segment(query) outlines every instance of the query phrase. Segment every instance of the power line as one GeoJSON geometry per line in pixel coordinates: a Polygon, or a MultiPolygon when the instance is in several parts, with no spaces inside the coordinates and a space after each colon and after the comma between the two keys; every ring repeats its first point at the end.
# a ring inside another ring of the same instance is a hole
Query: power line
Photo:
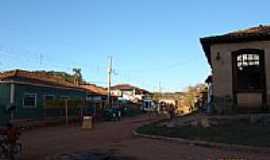
{"type": "Polygon", "coordinates": [[[186,58],[185,61],[180,61],[166,66],[162,66],[162,64],[159,64],[157,65],[161,65],[161,67],[157,67],[147,68],[147,67],[143,69],[132,69],[124,70],[120,69],[120,71],[136,72],[147,72],[152,71],[153,73],[153,71],[157,72],[158,71],[169,70],[175,68],[183,67],[184,65],[188,63],[189,65],[192,61],[192,57],[188,58],[186,58]]]}
{"type": "MultiPolygon", "coordinates": [[[[172,63],[168,65],[165,66],[161,64],[157,64],[155,65],[159,67],[152,67],[129,69],[116,69],[116,70],[111,68],[110,72],[111,76],[115,74],[118,78],[120,74],[121,79],[123,79],[127,78],[127,81],[136,81],[143,84],[149,84],[153,85],[154,82],[149,82],[145,81],[146,77],[136,75],[136,74],[144,72],[160,72],[165,70],[167,71],[176,68],[185,67],[185,64],[193,62],[191,57],[189,58],[185,58],[185,59],[178,62],[172,63]],[[127,73],[122,73],[124,72],[129,72],[127,73]],[[131,75],[129,74],[132,73],[131,75]]],[[[2,53],[6,56],[4,57],[9,57],[16,64],[18,64],[18,59],[19,59],[24,62],[23,65],[25,65],[29,67],[33,67],[33,66],[37,67],[41,67],[42,66],[47,68],[50,67],[60,68],[65,70],[69,70],[71,71],[73,67],[68,66],[57,63],[54,59],[49,59],[48,61],[48,57],[43,56],[43,54],[33,55],[27,54],[27,56],[23,55],[17,55],[12,53],[15,52],[11,49],[4,49],[1,46],[0,50],[0,54],[2,53]],[[34,64],[32,63],[28,63],[30,62],[34,62],[34,64]]],[[[98,67],[98,69],[97,73],[103,73],[99,71],[101,70],[106,69],[102,67],[98,67]]],[[[82,66],[86,68],[89,66],[80,64],[80,66],[82,66]]],[[[105,84],[105,82],[93,82],[96,83],[105,84]]]]}
{"type": "MultiPolygon", "coordinates": [[[[1,47],[0,49],[0,53],[4,53],[9,56],[11,56],[22,59],[28,63],[30,61],[35,62],[35,63],[40,65],[40,67],[43,63],[52,67],[62,68],[70,70],[73,67],[61,65],[52,62],[53,60],[48,61],[51,63],[47,63],[43,54],[39,54],[39,57],[29,57],[29,53],[27,57],[25,55],[22,57],[18,57],[20,56],[9,53],[12,52],[12,49],[9,49],[1,47]],[[1,51],[2,49],[2,52],[1,51]]],[[[126,70],[120,69],[120,71],[123,70],[123,71],[134,72],[134,73],[139,72],[158,71],[167,70],[178,67],[182,67],[183,65],[183,63],[188,62],[190,63],[191,57],[189,59],[185,58],[185,61],[180,61],[173,64],[172,64],[165,66],[148,68],[138,69],[130,69],[126,70]]],[[[114,69],[113,72],[116,76],[118,73],[114,72],[116,71],[114,69]]],[[[84,66],[82,67],[88,68],[88,66],[84,66]]],[[[104,67],[99,67],[99,69],[102,68],[104,67]]],[[[79,65],[82,66],[82,64],[79,65]]]]}

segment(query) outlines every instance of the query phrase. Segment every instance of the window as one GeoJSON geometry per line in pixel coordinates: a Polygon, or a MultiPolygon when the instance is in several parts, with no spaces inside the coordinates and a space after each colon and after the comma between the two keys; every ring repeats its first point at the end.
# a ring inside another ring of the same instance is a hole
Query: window
{"type": "Polygon", "coordinates": [[[29,93],[25,93],[27,94],[24,94],[23,103],[24,108],[35,108],[36,106],[36,94],[29,93]]]}
{"type": "Polygon", "coordinates": [[[262,50],[250,49],[243,49],[245,50],[241,50],[234,52],[234,58],[235,68],[234,72],[236,89],[239,90],[260,90],[264,89],[264,61],[263,52],[262,50]]]}
{"type": "Polygon", "coordinates": [[[237,64],[238,70],[244,70],[245,68],[252,67],[259,67],[260,63],[260,56],[257,54],[241,54],[237,56],[237,64]]]}

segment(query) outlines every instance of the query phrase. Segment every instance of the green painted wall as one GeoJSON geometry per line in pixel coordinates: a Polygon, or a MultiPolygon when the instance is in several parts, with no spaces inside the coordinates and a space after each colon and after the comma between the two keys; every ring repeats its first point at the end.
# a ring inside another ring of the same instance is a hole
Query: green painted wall
{"type": "Polygon", "coordinates": [[[8,120],[9,116],[6,111],[6,107],[8,103],[9,105],[10,99],[9,99],[10,97],[10,85],[8,84],[0,84],[0,125],[1,125],[5,124],[8,120]]]}
{"type": "MultiPolygon", "coordinates": [[[[79,100],[86,97],[86,93],[81,91],[71,90],[60,89],[44,87],[39,87],[27,85],[20,85],[16,84],[15,87],[15,101],[17,109],[16,108],[15,118],[18,119],[32,119],[39,120],[44,118],[44,112],[43,108],[44,98],[45,95],[54,95],[56,100],[58,99],[62,96],[66,96],[71,97],[69,98],[73,100],[77,99],[79,100]],[[37,95],[37,107],[35,108],[24,108],[23,105],[23,98],[25,93],[32,93],[37,95]]],[[[62,112],[63,114],[63,110],[55,110],[52,112],[62,112]]],[[[60,114],[56,114],[54,115],[58,115],[60,114]]]]}

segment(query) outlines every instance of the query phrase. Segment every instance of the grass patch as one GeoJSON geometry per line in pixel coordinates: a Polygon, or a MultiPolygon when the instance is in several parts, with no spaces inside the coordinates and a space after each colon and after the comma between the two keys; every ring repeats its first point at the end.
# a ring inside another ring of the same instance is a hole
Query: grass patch
{"type": "Polygon", "coordinates": [[[270,147],[270,126],[256,125],[252,125],[241,122],[234,122],[232,123],[208,128],[196,127],[187,126],[185,127],[180,127],[170,128],[161,126],[156,123],[149,124],[141,127],[136,130],[138,133],[150,135],[156,135],[170,137],[179,138],[183,138],[193,140],[201,140],[206,141],[223,143],[232,144],[236,144],[256,146],[266,147],[270,147]]]}
{"type": "Polygon", "coordinates": [[[138,110],[128,110],[125,114],[124,112],[124,116],[129,117],[133,117],[144,114],[142,111],[138,110]]]}

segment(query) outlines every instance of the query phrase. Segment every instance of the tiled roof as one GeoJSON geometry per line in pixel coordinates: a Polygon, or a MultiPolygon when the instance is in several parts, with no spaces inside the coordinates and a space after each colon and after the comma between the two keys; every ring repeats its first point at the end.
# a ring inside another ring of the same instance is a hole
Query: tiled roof
{"type": "Polygon", "coordinates": [[[237,43],[241,42],[260,41],[265,41],[270,40],[270,26],[266,25],[259,25],[259,26],[246,29],[233,32],[222,35],[206,37],[200,39],[203,49],[207,57],[209,64],[211,64],[211,56],[210,49],[211,45],[215,44],[226,43],[237,43]]]}
{"type": "Polygon", "coordinates": [[[134,89],[136,88],[137,90],[138,87],[133,86],[129,84],[118,84],[111,87],[111,89],[127,90],[134,89]]]}
{"type": "Polygon", "coordinates": [[[238,36],[249,36],[247,35],[255,34],[259,36],[260,35],[270,35],[270,26],[268,25],[260,25],[258,26],[246,29],[233,32],[232,32],[225,35],[238,36]]]}
{"type": "Polygon", "coordinates": [[[106,96],[107,94],[107,90],[105,88],[98,86],[97,86],[94,84],[83,84],[85,85],[80,85],[81,88],[83,88],[89,92],[93,93],[97,95],[99,95],[106,96]]]}
{"type": "Polygon", "coordinates": [[[11,80],[14,78],[23,78],[28,80],[33,84],[40,84],[44,85],[57,86],[61,87],[77,89],[81,89],[80,87],[75,85],[72,83],[65,81],[62,77],[58,76],[54,76],[44,73],[39,72],[35,72],[20,70],[11,70],[13,71],[9,71],[0,73],[0,80],[3,81],[8,80],[6,81],[11,80]]]}
{"type": "Polygon", "coordinates": [[[117,84],[119,85],[115,85],[110,88],[112,89],[127,90],[131,90],[136,89],[142,92],[145,92],[150,93],[150,92],[144,89],[142,89],[138,87],[128,84],[117,84]]]}

